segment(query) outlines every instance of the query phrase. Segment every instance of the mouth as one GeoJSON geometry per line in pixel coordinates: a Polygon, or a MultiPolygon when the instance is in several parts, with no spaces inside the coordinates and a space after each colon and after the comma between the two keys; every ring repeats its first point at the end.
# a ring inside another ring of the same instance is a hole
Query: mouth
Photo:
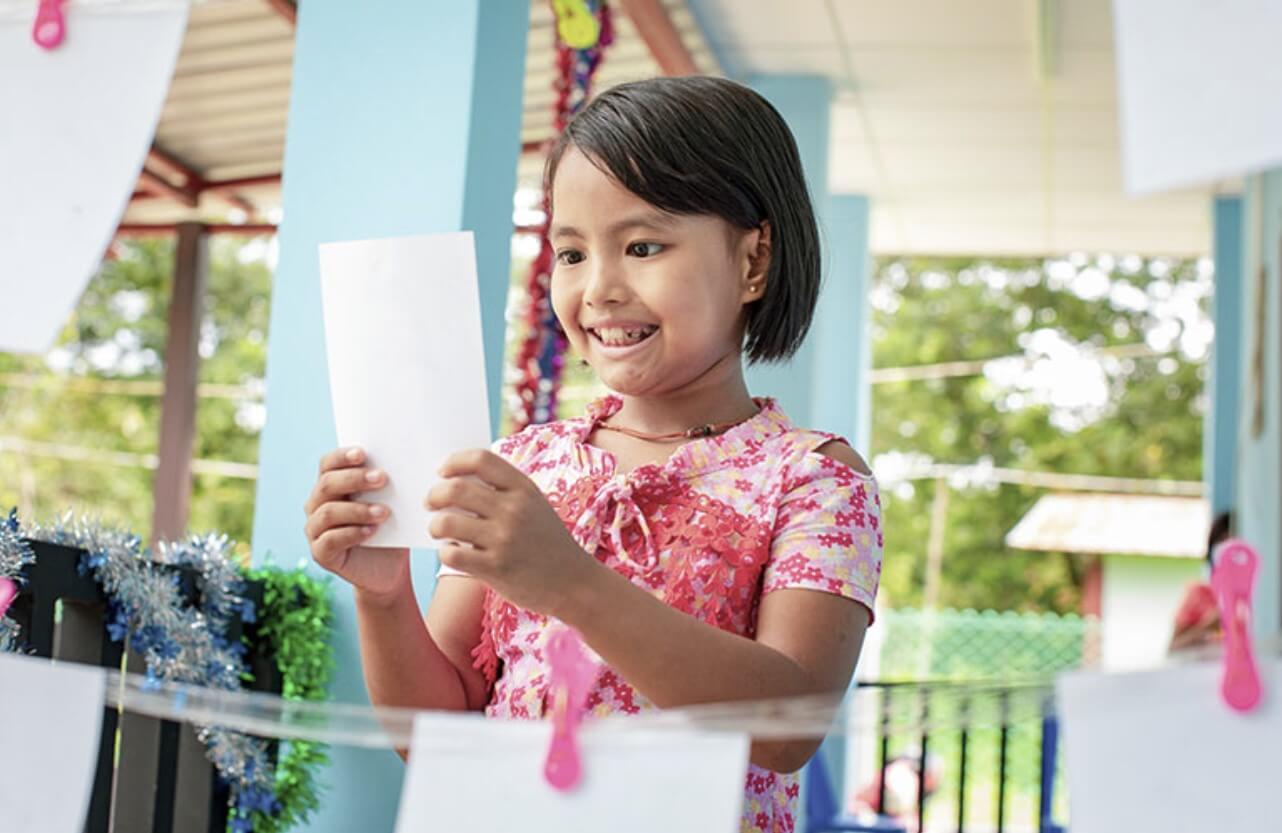
{"type": "Polygon", "coordinates": [[[625,348],[638,345],[650,338],[660,328],[652,325],[643,325],[635,327],[615,327],[587,328],[586,332],[601,345],[610,348],[625,348]]]}

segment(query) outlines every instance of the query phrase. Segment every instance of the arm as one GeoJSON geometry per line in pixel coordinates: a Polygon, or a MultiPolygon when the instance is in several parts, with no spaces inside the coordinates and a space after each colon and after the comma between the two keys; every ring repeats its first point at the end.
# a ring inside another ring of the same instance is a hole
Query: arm
{"type": "Polygon", "coordinates": [[[479,709],[484,705],[486,686],[480,674],[471,668],[470,647],[479,635],[483,589],[474,580],[451,577],[439,582],[426,622],[419,611],[411,580],[408,550],[362,547],[388,515],[387,507],[355,501],[354,495],[387,482],[385,472],[366,468],[362,449],[339,449],[322,458],[318,480],[304,508],[308,519],[305,528],[315,562],[353,585],[364,677],[371,701],[376,705],[445,710],[479,709]]]}
{"type": "MultiPolygon", "coordinates": [[[[420,615],[407,568],[403,589],[388,597],[374,596],[357,588],[355,594],[362,668],[371,703],[375,705],[434,710],[462,711],[483,709],[488,689],[482,675],[471,666],[470,647],[479,637],[484,588],[471,578],[447,576],[440,577],[426,617],[420,615]]],[[[397,754],[407,760],[407,749],[396,748],[397,754]]]]}
{"type": "MultiPolygon", "coordinates": [[[[850,681],[870,616],[867,608],[851,599],[805,589],[778,589],[761,599],[756,641],[717,629],[667,605],[583,553],[533,484],[493,455],[473,451],[454,457],[441,473],[447,478],[428,498],[432,509],[463,509],[436,513],[431,528],[436,537],[467,542],[473,547],[448,546],[441,551],[442,562],[482,579],[512,603],[559,618],[581,631],[587,643],[639,691],[662,707],[730,700],[761,699],[844,691],[850,681]]],[[[809,759],[820,740],[757,743],[752,750],[752,763],[780,771],[796,770],[809,759]]],[[[833,443],[820,452],[866,474],[866,467],[846,445],[833,443]]]]}
{"type": "Polygon", "coordinates": [[[362,665],[371,701],[377,705],[436,710],[479,710],[485,706],[486,684],[480,673],[471,667],[470,648],[479,637],[484,588],[471,578],[450,576],[440,577],[426,616],[421,616],[407,570],[401,590],[388,597],[372,595],[356,588],[355,595],[362,665]]]}
{"type": "MultiPolygon", "coordinates": [[[[857,602],[835,595],[801,589],[781,589],[762,598],[755,641],[716,628],[667,605],[594,560],[595,567],[560,609],[558,618],[578,629],[587,643],[641,693],[661,707],[742,700],[769,699],[844,691],[850,682],[869,621],[869,611],[857,602]],[[815,633],[828,635],[825,639],[814,639],[815,633]]],[[[795,771],[806,763],[821,743],[821,738],[753,743],[750,758],[753,764],[781,772],[795,771]]]]}

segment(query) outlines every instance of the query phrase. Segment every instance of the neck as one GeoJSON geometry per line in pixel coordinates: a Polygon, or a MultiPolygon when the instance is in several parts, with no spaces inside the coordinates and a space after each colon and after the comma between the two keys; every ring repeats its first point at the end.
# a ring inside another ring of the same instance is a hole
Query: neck
{"type": "Polygon", "coordinates": [[[744,379],[739,357],[735,354],[692,381],[679,389],[654,396],[635,396],[621,395],[622,407],[609,422],[648,433],[664,434],[682,431],[698,425],[740,421],[755,415],[759,409],[751,397],[744,379]]]}

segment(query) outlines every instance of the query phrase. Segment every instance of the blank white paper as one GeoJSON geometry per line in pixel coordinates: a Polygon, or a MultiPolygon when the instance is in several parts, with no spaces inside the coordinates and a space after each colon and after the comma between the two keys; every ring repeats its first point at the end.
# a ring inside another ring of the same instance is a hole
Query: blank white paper
{"type": "Polygon", "coordinates": [[[577,788],[564,794],[545,783],[542,773],[552,727],[548,721],[507,721],[471,715],[426,715],[418,716],[399,811],[396,833],[566,833],[570,831],[608,831],[612,833],[738,833],[748,762],[749,737],[739,734],[629,728],[626,719],[610,719],[584,727],[579,737],[585,777],[577,788]]]}
{"type": "Polygon", "coordinates": [[[1127,192],[1138,195],[1235,176],[1282,162],[1282,62],[1276,59],[1282,44],[1282,2],[1263,0],[1114,0],[1114,20],[1124,179],[1127,192]]]}
{"type": "Polygon", "coordinates": [[[320,270],[327,357],[338,444],[365,448],[371,465],[388,472],[389,486],[363,495],[361,499],[391,506],[391,515],[368,542],[369,547],[432,547],[424,501],[441,465],[453,452],[490,445],[490,422],[473,237],[470,231],[350,242],[325,243],[320,246],[320,270]]]}
{"type": "Polygon", "coordinates": [[[1197,831],[1253,832],[1282,830],[1282,803],[1278,798],[1277,757],[1282,746],[1282,660],[1276,657],[1262,660],[1263,702],[1256,711],[1243,715],[1223,704],[1219,692],[1220,664],[1202,663],[1148,672],[1117,674],[1082,672],[1063,675],[1057,684],[1065,747],[1070,805],[1070,830],[1074,833],[1193,833],[1197,831]]]}
{"type": "Polygon", "coordinates": [[[101,668],[71,663],[53,663],[46,659],[0,653],[0,828],[8,833],[82,833],[86,819],[99,748],[105,676],[101,668]]]}
{"type": "Polygon", "coordinates": [[[186,2],[65,3],[66,37],[60,46],[47,52],[31,40],[37,0],[0,0],[0,351],[39,352],[49,349],[102,259],[130,199],[154,135],[186,25],[188,9],[186,2]]]}

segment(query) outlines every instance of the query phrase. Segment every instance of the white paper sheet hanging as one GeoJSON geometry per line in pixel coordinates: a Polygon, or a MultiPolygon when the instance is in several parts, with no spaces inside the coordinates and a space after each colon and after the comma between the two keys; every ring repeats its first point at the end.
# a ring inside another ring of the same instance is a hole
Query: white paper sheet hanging
{"type": "Polygon", "coordinates": [[[1282,40],[1282,3],[1267,0],[1114,0],[1114,21],[1124,180],[1128,192],[1139,195],[1234,176],[1282,162],[1282,62],[1276,59],[1282,40]]]}
{"type": "Polygon", "coordinates": [[[422,504],[445,458],[456,451],[490,445],[490,426],[473,236],[468,232],[322,244],[320,248],[321,285],[332,402],[339,445],[365,447],[372,465],[387,471],[390,485],[363,498],[391,506],[391,516],[367,544],[378,547],[426,547],[434,543],[427,531],[429,514],[422,504]]]}
{"type": "Polygon", "coordinates": [[[152,141],[185,30],[188,8],[184,1],[98,4],[74,2],[65,5],[67,37],[59,47],[47,52],[31,40],[36,0],[0,0],[0,177],[0,351],[37,352],[48,350],[103,257],[132,193],[152,141]]]}
{"type": "Polygon", "coordinates": [[[69,663],[52,664],[49,660],[0,653],[0,828],[8,833],[79,833],[84,829],[99,746],[105,677],[102,669],[69,663]]]}
{"type": "Polygon", "coordinates": [[[397,833],[512,833],[565,833],[569,831],[607,831],[614,833],[733,833],[739,829],[749,746],[747,735],[693,731],[629,729],[625,718],[583,728],[580,737],[585,779],[575,790],[561,794],[543,780],[543,763],[551,733],[551,722],[488,720],[479,716],[420,715],[415,721],[414,735],[396,828],[397,833]]]}
{"type": "Polygon", "coordinates": [[[1057,684],[1066,755],[1072,833],[1173,833],[1177,831],[1282,831],[1282,802],[1278,801],[1276,757],[1282,745],[1282,660],[1272,656],[1259,662],[1266,699],[1256,711],[1242,716],[1226,707],[1219,697],[1220,664],[1207,663],[1140,673],[1117,674],[1079,673],[1064,675],[1057,684]]]}

